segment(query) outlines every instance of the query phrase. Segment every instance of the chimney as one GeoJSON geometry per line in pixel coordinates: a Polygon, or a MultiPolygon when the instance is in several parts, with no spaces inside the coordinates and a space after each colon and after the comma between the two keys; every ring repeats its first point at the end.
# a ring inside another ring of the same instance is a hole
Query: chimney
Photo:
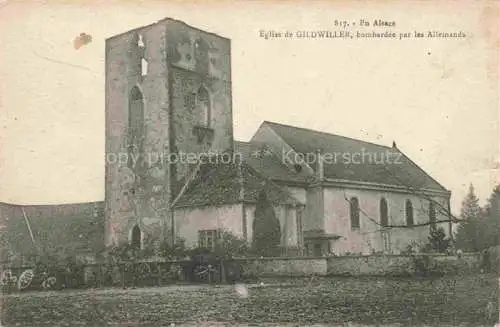
{"type": "Polygon", "coordinates": [[[392,146],[393,148],[397,149],[397,146],[395,141],[393,141],[392,146]]]}

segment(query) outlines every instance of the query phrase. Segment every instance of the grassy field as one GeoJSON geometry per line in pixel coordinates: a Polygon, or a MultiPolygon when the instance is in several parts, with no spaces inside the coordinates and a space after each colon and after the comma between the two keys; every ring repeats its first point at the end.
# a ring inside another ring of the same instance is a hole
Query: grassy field
{"type": "Polygon", "coordinates": [[[234,286],[228,285],[211,286],[207,285],[180,285],[157,288],[84,290],[80,291],[38,292],[2,295],[2,326],[142,326],[199,325],[203,322],[217,322],[230,326],[245,324],[257,326],[267,323],[278,325],[341,325],[347,323],[372,325],[453,326],[492,326],[498,316],[498,277],[482,275],[457,278],[423,279],[399,278],[333,278],[301,279],[274,281],[266,280],[263,286],[259,284],[247,284],[248,293],[245,297],[235,291],[234,286]],[[487,318],[489,309],[492,318],[487,318]]]}

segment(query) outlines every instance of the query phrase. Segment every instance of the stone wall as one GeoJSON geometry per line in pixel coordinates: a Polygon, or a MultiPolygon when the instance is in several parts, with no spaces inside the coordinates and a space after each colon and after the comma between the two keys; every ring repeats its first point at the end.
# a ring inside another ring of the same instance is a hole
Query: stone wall
{"type": "Polygon", "coordinates": [[[327,276],[327,260],[324,258],[263,258],[259,259],[242,259],[236,260],[242,264],[245,277],[267,277],[306,276],[314,275],[323,276],[327,276]]]}
{"type": "Polygon", "coordinates": [[[439,274],[459,274],[480,272],[481,266],[481,255],[473,253],[469,254],[463,254],[460,258],[455,256],[437,255],[414,256],[392,255],[351,256],[331,257],[271,258],[249,259],[237,259],[241,263],[246,276],[253,277],[276,277],[317,275],[322,276],[408,276],[418,273],[417,261],[428,260],[431,269],[439,274]]]}
{"type": "Polygon", "coordinates": [[[353,256],[333,257],[327,259],[328,263],[328,275],[344,275],[355,276],[370,275],[374,276],[381,275],[392,275],[396,276],[407,275],[412,275],[419,272],[416,263],[417,260],[422,261],[428,260],[430,268],[434,271],[441,273],[465,273],[479,271],[480,256],[475,254],[467,254],[459,258],[455,256],[435,255],[416,256],[394,255],[353,256]]]}

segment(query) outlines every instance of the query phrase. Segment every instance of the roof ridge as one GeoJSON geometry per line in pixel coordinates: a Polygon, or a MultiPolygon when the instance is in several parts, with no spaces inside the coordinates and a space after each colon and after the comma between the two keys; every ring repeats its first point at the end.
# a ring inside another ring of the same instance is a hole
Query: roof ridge
{"type": "Polygon", "coordinates": [[[393,149],[393,147],[363,140],[358,139],[328,132],[316,130],[308,128],[291,125],[264,120],[262,124],[266,123],[271,125],[275,125],[283,127],[292,128],[309,132],[317,133],[322,135],[338,137],[358,142],[360,142],[385,148],[388,149],[393,149]]]}

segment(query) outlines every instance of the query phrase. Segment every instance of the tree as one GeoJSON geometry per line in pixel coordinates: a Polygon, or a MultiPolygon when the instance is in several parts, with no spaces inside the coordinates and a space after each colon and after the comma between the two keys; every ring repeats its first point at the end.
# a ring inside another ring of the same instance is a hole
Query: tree
{"type": "Polygon", "coordinates": [[[486,210],[488,215],[496,215],[498,218],[500,215],[500,185],[499,185],[494,188],[494,189],[490,197],[486,206],[486,210]]]}
{"type": "Polygon", "coordinates": [[[476,219],[481,217],[482,211],[482,210],[479,204],[479,200],[475,194],[475,190],[472,184],[470,184],[467,196],[466,197],[462,203],[461,215],[462,219],[476,219]]]}
{"type": "Polygon", "coordinates": [[[486,227],[487,234],[484,236],[487,238],[487,242],[489,246],[495,246],[500,244],[500,184],[496,187],[495,187],[489,199],[488,200],[484,210],[484,216],[486,227]]]}
{"type": "Polygon", "coordinates": [[[431,229],[429,238],[429,249],[434,252],[443,253],[447,250],[449,249],[451,241],[450,239],[446,237],[446,233],[442,227],[440,227],[436,229],[435,228],[431,229]]]}
{"type": "Polygon", "coordinates": [[[471,251],[479,251],[487,247],[490,242],[486,236],[488,234],[486,221],[484,218],[484,213],[479,204],[479,200],[475,194],[473,185],[471,184],[467,195],[462,203],[461,216],[462,221],[457,229],[456,240],[456,246],[464,250],[471,251]]]}
{"type": "Polygon", "coordinates": [[[253,238],[252,249],[255,254],[262,256],[274,256],[279,255],[279,249],[281,238],[280,224],[278,219],[277,219],[272,205],[268,200],[264,190],[259,193],[258,200],[255,212],[255,218],[253,224],[253,238]]]}

